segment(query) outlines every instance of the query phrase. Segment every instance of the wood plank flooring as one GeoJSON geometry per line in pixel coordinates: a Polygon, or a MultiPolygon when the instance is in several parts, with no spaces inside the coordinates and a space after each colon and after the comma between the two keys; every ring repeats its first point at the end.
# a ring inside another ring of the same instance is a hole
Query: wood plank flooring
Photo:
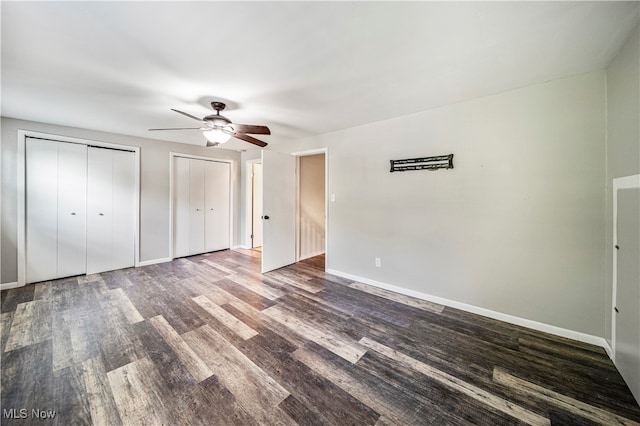
{"type": "Polygon", "coordinates": [[[603,349],[400,295],[326,274],[322,255],[266,274],[260,274],[260,252],[240,250],[219,252],[179,259],[168,263],[40,283],[6,291],[1,293],[1,386],[2,424],[184,425],[406,425],[423,424],[446,425],[550,425],[640,425],[640,409],[603,349]]]}

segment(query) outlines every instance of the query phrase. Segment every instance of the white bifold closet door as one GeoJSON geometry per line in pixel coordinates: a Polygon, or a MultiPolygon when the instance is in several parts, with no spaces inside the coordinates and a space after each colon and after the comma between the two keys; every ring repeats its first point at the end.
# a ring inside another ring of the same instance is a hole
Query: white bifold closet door
{"type": "Polygon", "coordinates": [[[30,283],[88,273],[94,273],[134,266],[135,260],[135,152],[96,148],[81,144],[32,138],[26,140],[26,282],[30,283]]]}
{"type": "Polygon", "coordinates": [[[205,161],[205,252],[214,251],[230,248],[230,164],[228,163],[205,161]]]}
{"type": "Polygon", "coordinates": [[[230,164],[221,162],[179,157],[175,157],[174,162],[174,258],[230,248],[230,164]]]}
{"type": "Polygon", "coordinates": [[[189,228],[189,254],[203,253],[205,250],[205,217],[204,213],[205,195],[205,161],[197,160],[189,160],[190,164],[190,173],[189,196],[190,209],[189,228]]]}
{"type": "Polygon", "coordinates": [[[86,145],[58,142],[32,138],[27,138],[26,148],[26,282],[30,283],[68,276],[84,274],[86,269],[86,178],[87,166],[86,157],[87,149],[86,145]]]}
{"type": "Polygon", "coordinates": [[[58,143],[58,257],[57,261],[58,267],[58,276],[63,277],[84,274],[86,270],[86,213],[87,191],[87,146],[83,145],[67,143],[58,143]]]}
{"type": "Polygon", "coordinates": [[[135,156],[133,152],[99,148],[89,146],[88,151],[87,208],[87,274],[97,273],[134,266],[135,259],[134,237],[135,233],[135,156]]]}

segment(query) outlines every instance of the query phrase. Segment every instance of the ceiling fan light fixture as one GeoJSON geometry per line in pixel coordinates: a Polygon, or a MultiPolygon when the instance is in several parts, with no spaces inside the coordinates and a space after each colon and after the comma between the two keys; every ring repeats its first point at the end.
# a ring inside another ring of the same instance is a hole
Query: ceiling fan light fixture
{"type": "Polygon", "coordinates": [[[232,136],[218,129],[212,129],[203,131],[203,134],[208,141],[215,143],[224,143],[228,141],[232,136]]]}

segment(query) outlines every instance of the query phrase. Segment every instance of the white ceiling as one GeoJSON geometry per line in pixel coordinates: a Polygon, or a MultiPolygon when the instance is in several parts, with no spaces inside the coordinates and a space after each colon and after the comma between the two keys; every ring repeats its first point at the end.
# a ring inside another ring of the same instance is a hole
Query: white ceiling
{"type": "MultiPolygon", "coordinates": [[[[169,110],[174,107],[200,117],[213,112],[208,105],[213,99],[228,102],[224,115],[236,123],[269,125],[273,134],[262,138],[276,148],[279,142],[378,121],[468,99],[606,67],[638,21],[639,2],[462,2],[254,2],[37,2],[1,2],[2,66],[2,116],[188,143],[205,144],[200,131],[148,132],[153,127],[190,127],[199,123],[169,110]]],[[[232,149],[246,149],[254,146],[234,139],[225,146],[232,149]]]]}

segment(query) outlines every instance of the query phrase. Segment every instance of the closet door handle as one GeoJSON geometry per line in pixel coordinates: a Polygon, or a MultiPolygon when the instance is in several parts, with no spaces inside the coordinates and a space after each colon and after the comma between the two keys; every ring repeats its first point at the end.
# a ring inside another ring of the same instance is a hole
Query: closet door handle
{"type": "Polygon", "coordinates": [[[99,213],[99,216],[104,216],[104,214],[103,213],[99,213]]]}
{"type": "Polygon", "coordinates": [[[73,216],[77,214],[75,212],[71,212],[72,217],[73,216]]]}

